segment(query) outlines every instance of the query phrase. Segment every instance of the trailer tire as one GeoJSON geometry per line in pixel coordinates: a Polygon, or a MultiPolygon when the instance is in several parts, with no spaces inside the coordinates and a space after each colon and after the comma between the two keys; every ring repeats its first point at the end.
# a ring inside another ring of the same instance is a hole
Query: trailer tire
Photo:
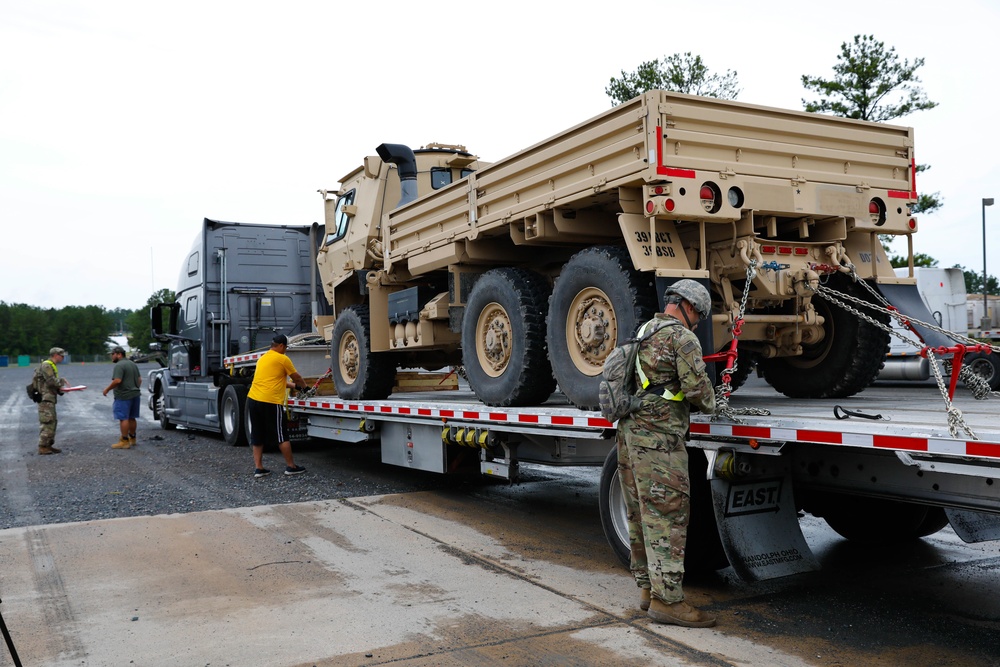
{"type": "MultiPolygon", "coordinates": [[[[727,567],[729,562],[722,545],[715,519],[710,486],[707,477],[707,458],[702,450],[689,448],[689,477],[691,485],[691,502],[687,542],[685,553],[685,571],[696,573],[710,572],[727,567]]],[[[630,567],[631,554],[624,498],[619,480],[617,447],[613,447],[606,458],[602,471],[599,491],[600,517],[605,536],[614,554],[623,565],[630,567]]]]}
{"type": "Polygon", "coordinates": [[[651,276],[635,270],[626,247],[596,246],[575,253],[565,265],[555,283],[550,301],[547,322],[547,344],[553,372],[561,390],[574,405],[585,410],[596,410],[604,360],[614,347],[633,336],[639,326],[653,317],[656,300],[651,276]]]}
{"type": "MultiPolygon", "coordinates": [[[[822,297],[817,297],[812,300],[820,315],[824,317],[825,338],[815,345],[803,345],[803,355],[760,360],[758,365],[764,378],[774,389],[792,398],[842,398],[854,395],[868,387],[878,375],[884,364],[889,346],[889,333],[859,318],[822,297]]],[[[867,301],[868,291],[844,276],[836,275],[830,279],[830,288],[867,301]]],[[[888,315],[864,308],[865,315],[888,326],[888,315]]]]}
{"type": "Polygon", "coordinates": [[[948,524],[947,517],[943,509],[926,505],[879,498],[872,498],[833,493],[823,494],[821,508],[816,511],[836,533],[849,540],[865,544],[891,544],[915,540],[933,534],[948,524]]]}
{"type": "Polygon", "coordinates": [[[487,405],[504,407],[530,405],[544,402],[556,388],[545,347],[545,318],[549,293],[548,282],[539,274],[521,268],[499,268],[485,272],[475,283],[468,298],[462,323],[463,364],[469,384],[479,399],[487,405]]]}
{"type": "Polygon", "coordinates": [[[966,356],[962,363],[967,365],[971,371],[980,377],[989,384],[991,391],[997,391],[1000,386],[1000,354],[993,352],[989,354],[978,352],[966,356]]]}
{"type": "Polygon", "coordinates": [[[246,401],[248,389],[245,385],[228,384],[224,388],[220,402],[219,412],[222,435],[226,443],[232,446],[246,446],[248,442],[248,433],[245,426],[246,414],[246,401]]]}
{"type": "Polygon", "coordinates": [[[396,370],[395,359],[388,353],[372,353],[370,342],[370,312],[367,305],[353,305],[344,309],[337,318],[333,329],[331,345],[331,369],[335,387],[340,397],[352,400],[373,400],[384,399],[390,395],[395,381],[396,370]]]}

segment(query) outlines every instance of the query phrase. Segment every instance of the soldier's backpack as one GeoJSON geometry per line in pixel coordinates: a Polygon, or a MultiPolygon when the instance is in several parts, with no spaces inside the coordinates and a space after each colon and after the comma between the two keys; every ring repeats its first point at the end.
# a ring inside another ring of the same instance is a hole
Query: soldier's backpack
{"type": "Polygon", "coordinates": [[[631,338],[614,348],[605,361],[602,374],[602,379],[599,385],[599,405],[602,416],[610,422],[615,422],[633,412],[641,402],[641,395],[655,388],[650,388],[640,394],[637,393],[636,369],[637,357],[641,343],[650,337],[667,324],[658,322],[647,332],[643,332],[638,336],[631,338]]]}
{"type": "Polygon", "coordinates": [[[39,370],[36,369],[31,382],[26,387],[27,395],[33,402],[37,403],[41,402],[42,394],[38,388],[39,370]]]}

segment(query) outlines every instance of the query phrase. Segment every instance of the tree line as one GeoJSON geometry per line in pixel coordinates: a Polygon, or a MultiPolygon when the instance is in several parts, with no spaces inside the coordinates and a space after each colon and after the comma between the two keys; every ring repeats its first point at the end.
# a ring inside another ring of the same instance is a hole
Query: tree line
{"type": "Polygon", "coordinates": [[[135,310],[117,308],[109,310],[99,306],[68,306],[61,308],[43,308],[26,304],[0,302],[0,354],[12,357],[23,355],[38,357],[47,356],[50,348],[56,346],[63,347],[72,355],[103,355],[108,353],[109,336],[124,332],[132,349],[147,351],[152,340],[149,319],[149,309],[157,302],[173,302],[174,296],[172,291],[164,289],[152,294],[145,305],[135,310]]]}

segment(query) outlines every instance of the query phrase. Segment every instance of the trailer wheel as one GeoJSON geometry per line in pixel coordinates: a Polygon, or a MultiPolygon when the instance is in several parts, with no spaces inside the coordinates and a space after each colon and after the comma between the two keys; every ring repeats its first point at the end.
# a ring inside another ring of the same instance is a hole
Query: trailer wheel
{"type": "Polygon", "coordinates": [[[948,522],[944,509],[925,505],[886,499],[864,497],[833,493],[827,493],[819,496],[821,504],[812,512],[824,519],[833,530],[848,540],[868,544],[889,544],[910,541],[930,535],[942,529],[948,522]]]}
{"type": "MultiPolygon", "coordinates": [[[[715,519],[709,483],[707,476],[707,458],[702,450],[689,448],[689,477],[691,485],[691,507],[685,556],[685,570],[693,573],[714,571],[728,566],[729,562],[722,546],[715,519]]],[[[606,458],[601,474],[599,494],[601,523],[607,540],[615,555],[622,564],[629,568],[631,558],[625,502],[619,479],[617,447],[613,447],[606,458]]]]}
{"type": "Polygon", "coordinates": [[[386,398],[391,392],[395,381],[396,367],[394,358],[386,353],[372,353],[370,343],[370,320],[369,307],[362,305],[353,305],[343,310],[337,318],[333,330],[331,348],[331,367],[334,384],[339,397],[354,400],[374,400],[386,398]]]}
{"type": "Polygon", "coordinates": [[[246,446],[248,442],[248,433],[245,427],[246,400],[248,389],[245,385],[228,384],[224,389],[220,403],[220,423],[223,437],[226,443],[232,446],[246,446]]]}
{"type": "Polygon", "coordinates": [[[160,424],[161,429],[166,430],[175,430],[177,425],[170,421],[166,413],[165,403],[166,399],[162,388],[158,386],[155,390],[154,396],[155,414],[160,424]]]}
{"type": "Polygon", "coordinates": [[[983,353],[974,353],[967,356],[963,362],[969,366],[970,370],[988,383],[992,391],[996,391],[1000,386],[1000,354],[994,353],[987,354],[983,353]]]}
{"type": "Polygon", "coordinates": [[[545,349],[545,319],[549,289],[547,281],[539,274],[521,268],[501,268],[487,271],[476,281],[468,298],[462,325],[463,363],[470,386],[481,401],[490,406],[509,406],[530,405],[544,402],[556,387],[545,349]]]}
{"type": "Polygon", "coordinates": [[[585,410],[597,410],[599,385],[605,359],[614,347],[632,336],[640,325],[651,318],[655,309],[655,296],[651,277],[634,270],[627,249],[608,246],[597,246],[577,252],[566,264],[556,281],[550,301],[547,323],[547,343],[553,371],[560,388],[573,404],[585,410]]]}
{"type": "MultiPolygon", "coordinates": [[[[888,331],[876,327],[821,297],[815,297],[813,303],[824,320],[825,338],[814,345],[803,345],[803,355],[759,360],[759,367],[765,379],[774,389],[792,398],[841,398],[853,395],[867,388],[875,379],[884,364],[890,340],[888,331]]],[[[867,299],[868,291],[844,276],[836,275],[829,280],[831,288],[858,298],[867,299]]],[[[888,326],[889,320],[887,315],[864,309],[865,314],[888,326]]]]}

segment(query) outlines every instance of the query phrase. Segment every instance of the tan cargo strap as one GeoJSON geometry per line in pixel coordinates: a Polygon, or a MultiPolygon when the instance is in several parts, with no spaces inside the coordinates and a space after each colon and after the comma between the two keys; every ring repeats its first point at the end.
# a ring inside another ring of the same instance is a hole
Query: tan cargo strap
{"type": "MultiPolygon", "coordinates": [[[[642,369],[638,352],[636,358],[636,371],[640,386],[647,393],[654,393],[666,400],[677,401],[684,401],[684,394],[682,390],[675,394],[665,387],[660,392],[660,385],[651,385],[650,381],[642,369]]],[[[636,337],[641,338],[647,325],[653,320],[642,325],[637,333],[636,337]]]]}

